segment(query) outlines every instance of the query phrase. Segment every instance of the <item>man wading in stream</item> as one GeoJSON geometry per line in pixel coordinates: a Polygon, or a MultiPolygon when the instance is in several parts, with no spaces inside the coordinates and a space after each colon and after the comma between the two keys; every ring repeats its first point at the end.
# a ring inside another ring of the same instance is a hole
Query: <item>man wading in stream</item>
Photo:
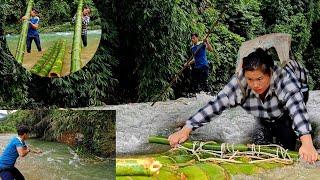
{"type": "MultiPolygon", "coordinates": [[[[25,178],[24,177],[18,169],[14,167],[16,161],[18,157],[25,157],[31,150],[25,143],[25,142],[28,138],[29,129],[25,126],[19,126],[17,130],[18,136],[12,138],[9,143],[4,150],[0,157],[0,176],[2,180],[11,180],[15,179],[18,180],[22,180],[25,178]]],[[[39,153],[41,152],[37,152],[35,153],[39,153]]]]}
{"type": "Polygon", "coordinates": [[[314,147],[310,133],[311,129],[309,118],[305,104],[308,98],[308,90],[307,85],[300,83],[297,77],[294,73],[295,70],[300,70],[300,77],[306,77],[306,73],[297,62],[291,64],[291,68],[287,65],[283,68],[275,65],[271,56],[265,51],[260,48],[243,58],[243,61],[240,67],[243,75],[239,77],[233,76],[230,81],[218,94],[215,99],[210,102],[187,120],[185,126],[179,131],[169,136],[170,145],[174,147],[187,140],[191,131],[196,129],[210,122],[212,118],[222,113],[225,109],[237,106],[240,106],[259,120],[261,124],[262,128],[257,128],[253,140],[254,144],[271,144],[275,136],[277,143],[281,145],[285,148],[291,150],[295,150],[296,143],[296,139],[300,139],[302,144],[299,150],[300,157],[311,163],[317,161],[318,154],[314,147]],[[243,87],[241,82],[246,82],[243,87]],[[301,90],[306,88],[306,92],[301,90]]]}

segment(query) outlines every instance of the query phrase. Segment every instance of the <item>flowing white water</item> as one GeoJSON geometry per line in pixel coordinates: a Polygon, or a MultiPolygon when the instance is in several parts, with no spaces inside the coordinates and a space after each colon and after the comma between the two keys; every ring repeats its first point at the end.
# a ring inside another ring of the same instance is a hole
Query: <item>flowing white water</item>
{"type": "MultiPolygon", "coordinates": [[[[67,146],[63,144],[59,143],[49,142],[37,140],[33,139],[34,140],[28,140],[26,144],[29,144],[36,148],[39,148],[44,152],[40,154],[29,153],[25,158],[21,158],[17,160],[16,166],[22,173],[27,180],[31,180],[46,179],[51,180],[61,179],[68,180],[91,179],[95,180],[106,179],[114,179],[115,175],[115,161],[106,159],[102,160],[95,159],[85,158],[80,157],[77,153],[67,146]]],[[[11,134],[0,134],[0,147],[1,153],[8,142],[13,135],[11,134]]]]}

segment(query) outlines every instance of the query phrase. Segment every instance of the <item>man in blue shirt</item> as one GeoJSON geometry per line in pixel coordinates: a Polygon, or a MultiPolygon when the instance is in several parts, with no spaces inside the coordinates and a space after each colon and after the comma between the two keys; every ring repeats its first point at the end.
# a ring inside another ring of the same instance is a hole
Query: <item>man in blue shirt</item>
{"type": "Polygon", "coordinates": [[[18,157],[23,157],[27,155],[31,150],[25,143],[25,140],[29,138],[28,137],[29,129],[25,126],[20,126],[17,131],[18,135],[18,136],[12,138],[9,143],[4,150],[0,157],[0,176],[2,180],[11,180],[15,179],[18,180],[22,180],[25,178],[24,177],[17,168],[14,167],[16,161],[18,157]]]}
{"type": "Polygon", "coordinates": [[[209,74],[209,64],[207,59],[206,50],[212,51],[213,49],[211,45],[206,38],[204,41],[199,41],[199,37],[197,33],[192,33],[191,36],[192,45],[191,50],[194,55],[194,60],[189,63],[189,65],[193,63],[194,63],[194,67],[192,71],[194,90],[196,92],[198,92],[202,90],[206,92],[210,91],[208,86],[207,81],[209,74]]]}
{"type": "MultiPolygon", "coordinates": [[[[40,20],[38,16],[39,12],[37,9],[33,8],[30,14],[31,16],[31,18],[29,20],[29,27],[28,31],[26,44],[27,46],[27,52],[29,53],[31,52],[31,48],[32,40],[34,40],[36,45],[39,52],[41,51],[41,47],[39,34],[37,29],[38,29],[40,20]]],[[[25,20],[28,18],[25,16],[21,19],[25,20]]]]}

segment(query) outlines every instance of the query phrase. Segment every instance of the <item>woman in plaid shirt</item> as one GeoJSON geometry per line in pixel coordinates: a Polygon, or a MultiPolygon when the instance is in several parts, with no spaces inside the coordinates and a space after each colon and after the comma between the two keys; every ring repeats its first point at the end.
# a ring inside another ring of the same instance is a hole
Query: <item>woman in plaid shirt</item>
{"type": "Polygon", "coordinates": [[[185,126],[179,131],[169,136],[169,140],[172,147],[176,147],[178,144],[187,140],[191,131],[196,129],[210,122],[213,117],[221,114],[223,110],[239,105],[256,118],[260,120],[260,124],[262,128],[256,130],[255,134],[262,134],[263,138],[253,138],[254,144],[267,144],[272,143],[272,136],[276,137],[277,143],[290,150],[294,150],[297,137],[301,140],[302,144],[299,150],[300,156],[308,162],[314,162],[318,159],[318,154],[313,145],[310,133],[311,127],[305,103],[307,101],[308,91],[301,91],[306,89],[307,84],[302,84],[294,73],[297,69],[301,71],[301,67],[294,61],[282,68],[274,64],[271,56],[267,54],[264,50],[259,49],[243,59],[242,69],[243,75],[233,76],[228,84],[222,89],[214,99],[187,120],[185,126]]]}

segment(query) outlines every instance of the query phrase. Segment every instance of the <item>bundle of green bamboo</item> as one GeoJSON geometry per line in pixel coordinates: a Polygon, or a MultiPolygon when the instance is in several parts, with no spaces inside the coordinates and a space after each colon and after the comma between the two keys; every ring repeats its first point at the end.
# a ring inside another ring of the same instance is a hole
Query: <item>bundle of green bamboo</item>
{"type": "Polygon", "coordinates": [[[29,20],[31,11],[34,4],[34,0],[29,0],[28,2],[27,9],[25,15],[27,19],[23,22],[22,28],[18,43],[16,51],[16,55],[15,57],[18,62],[21,63],[23,62],[24,54],[26,46],[27,32],[28,34],[29,20]]]}
{"type": "Polygon", "coordinates": [[[66,40],[57,40],[53,46],[49,48],[36,64],[32,67],[31,72],[43,77],[45,77],[49,75],[49,77],[60,77],[61,72],[66,50],[66,40]]]}
{"type": "MultiPolygon", "coordinates": [[[[298,152],[290,151],[286,150],[281,147],[277,145],[258,145],[250,144],[246,145],[242,144],[238,144],[216,143],[200,143],[189,141],[187,141],[181,144],[182,149],[186,149],[191,151],[197,156],[196,150],[201,153],[201,152],[208,153],[217,157],[221,157],[221,160],[224,156],[231,160],[230,156],[241,155],[245,156],[246,155],[257,158],[263,160],[265,160],[260,158],[266,155],[271,158],[276,158],[275,160],[281,161],[281,158],[285,160],[283,162],[294,162],[291,160],[298,160],[299,156],[298,152]]],[[[149,136],[149,142],[151,143],[164,144],[169,145],[169,141],[166,137],[156,136],[149,136]]],[[[219,159],[209,158],[209,160],[215,160],[219,161],[219,159]]],[[[200,159],[202,158],[198,158],[198,160],[200,159]]]]}
{"type": "Polygon", "coordinates": [[[81,38],[82,28],[82,14],[83,4],[83,0],[78,0],[78,4],[75,22],[74,34],[73,39],[72,49],[71,60],[71,70],[70,68],[71,73],[75,72],[81,69],[81,54],[82,42],[81,38]]]}
{"type": "MultiPolygon", "coordinates": [[[[128,159],[117,159],[116,172],[116,180],[129,179],[133,180],[138,179],[178,179],[202,179],[206,180],[215,179],[231,179],[231,175],[243,174],[247,175],[251,175],[265,172],[269,169],[280,167],[291,164],[298,159],[298,152],[288,151],[277,145],[259,145],[230,144],[224,143],[187,141],[178,147],[161,154],[151,154],[128,159]],[[150,173],[150,164],[148,158],[157,161],[161,164],[161,169],[156,173],[150,173]]],[[[151,136],[148,142],[153,143],[169,145],[169,140],[165,137],[155,136],[151,136]]]]}

